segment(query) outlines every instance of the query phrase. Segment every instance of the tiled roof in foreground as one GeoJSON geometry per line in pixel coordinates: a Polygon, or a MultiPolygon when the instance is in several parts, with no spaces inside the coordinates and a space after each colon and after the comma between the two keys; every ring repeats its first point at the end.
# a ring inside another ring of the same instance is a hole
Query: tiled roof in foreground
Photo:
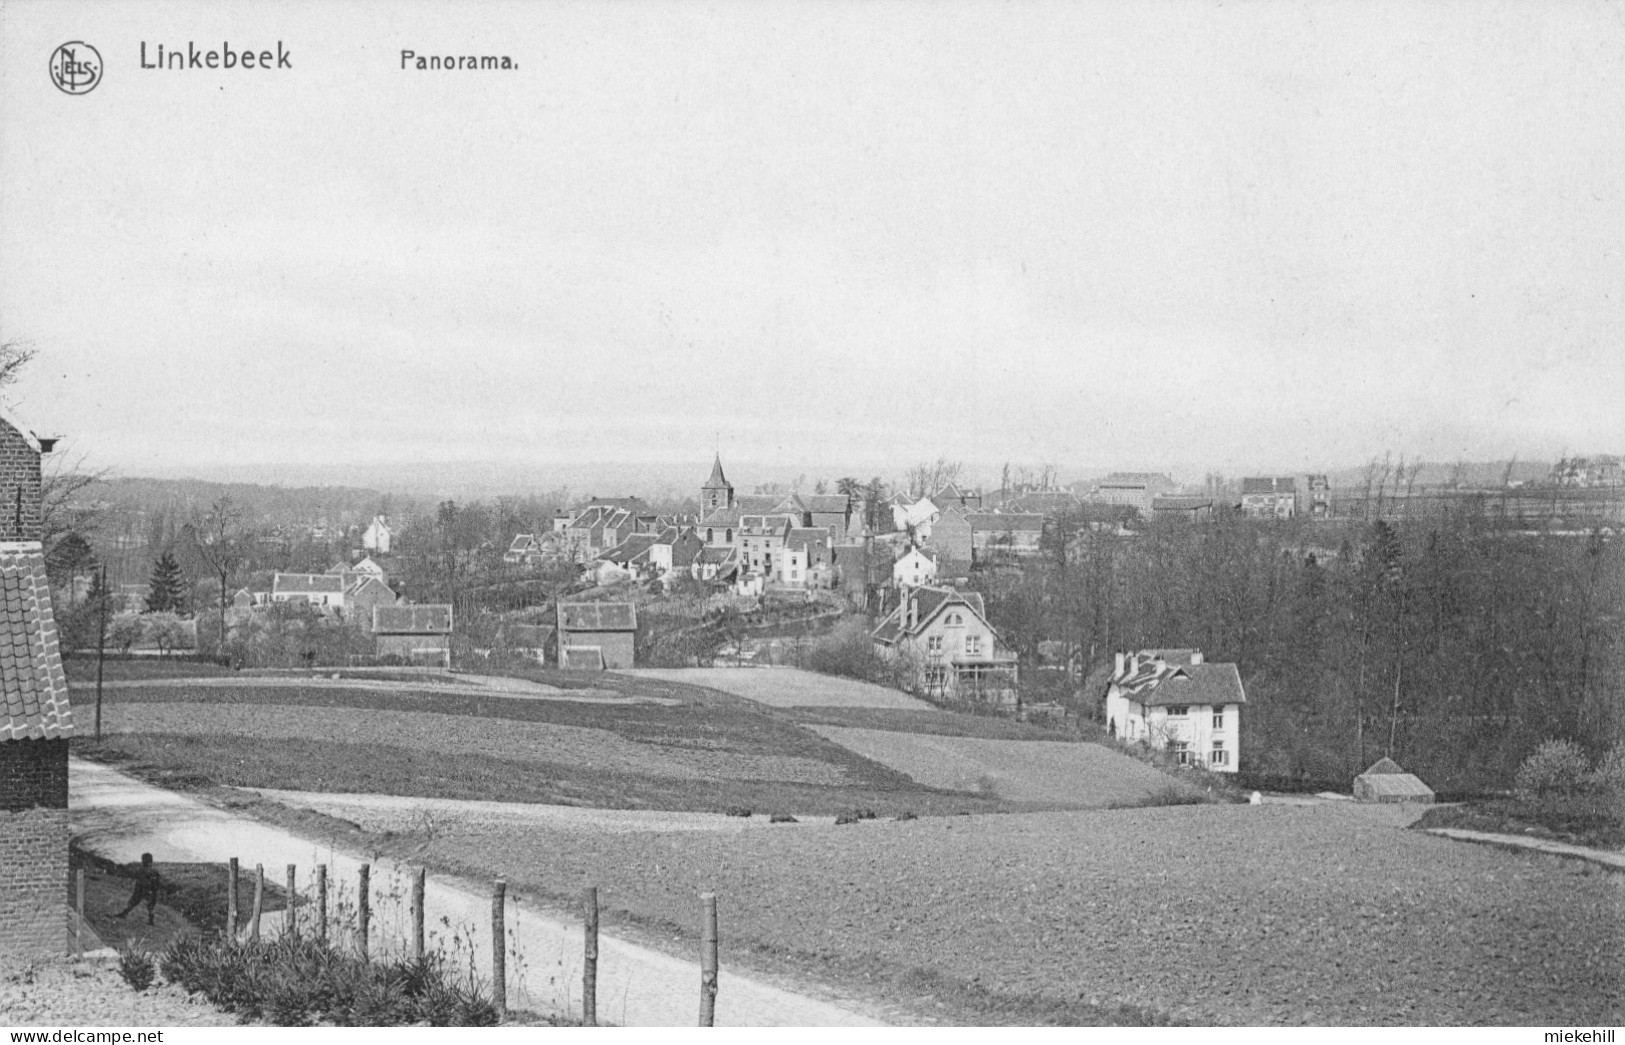
{"type": "Polygon", "coordinates": [[[37,542],[0,542],[0,689],[3,693],[3,714],[0,718],[0,741],[65,738],[72,735],[72,714],[50,602],[49,587],[41,545],[37,542]]]}

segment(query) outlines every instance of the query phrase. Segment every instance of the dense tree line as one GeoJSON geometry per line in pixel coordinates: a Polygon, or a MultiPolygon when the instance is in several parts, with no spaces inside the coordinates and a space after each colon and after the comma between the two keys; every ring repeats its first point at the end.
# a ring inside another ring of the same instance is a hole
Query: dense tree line
{"type": "Polygon", "coordinates": [[[1545,738],[1572,739],[1596,759],[1625,734],[1625,549],[1607,535],[1535,535],[1507,530],[1470,511],[1387,524],[1318,524],[1223,517],[1205,525],[1156,524],[1130,537],[1052,519],[1040,561],[980,575],[994,625],[1029,665],[1037,662],[1039,641],[1062,641],[1089,680],[1078,697],[1088,709],[1098,697],[1114,650],[1199,647],[1209,660],[1237,662],[1249,700],[1242,717],[1244,769],[1339,782],[1387,753],[1443,791],[1509,788],[1518,764],[1545,738]]]}

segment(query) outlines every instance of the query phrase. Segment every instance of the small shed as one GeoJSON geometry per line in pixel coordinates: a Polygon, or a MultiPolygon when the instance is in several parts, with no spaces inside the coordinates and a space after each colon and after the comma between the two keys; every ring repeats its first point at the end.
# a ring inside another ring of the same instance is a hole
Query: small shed
{"type": "Polygon", "coordinates": [[[1435,801],[1434,791],[1414,775],[1408,772],[1385,756],[1354,780],[1353,791],[1355,800],[1365,802],[1388,803],[1418,803],[1431,804],[1435,801]]]}
{"type": "Polygon", "coordinates": [[[453,626],[452,608],[449,604],[381,605],[372,608],[372,628],[376,641],[376,651],[379,656],[398,656],[413,664],[426,662],[449,668],[451,663],[450,645],[453,626]]]}
{"type": "Polygon", "coordinates": [[[637,626],[635,605],[628,602],[583,602],[579,603],[561,603],[558,608],[558,645],[560,666],[566,668],[616,669],[633,667],[637,626]]]}

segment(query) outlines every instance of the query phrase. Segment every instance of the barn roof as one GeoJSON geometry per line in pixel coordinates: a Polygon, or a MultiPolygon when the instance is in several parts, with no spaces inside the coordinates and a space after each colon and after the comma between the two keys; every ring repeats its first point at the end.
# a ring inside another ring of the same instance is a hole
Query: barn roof
{"type": "Polygon", "coordinates": [[[1432,796],[1434,791],[1413,774],[1401,772],[1399,773],[1387,773],[1365,774],[1356,778],[1356,791],[1363,791],[1372,797],[1391,796],[1432,796]]]}
{"type": "Polygon", "coordinates": [[[344,577],[339,573],[321,574],[275,573],[273,580],[273,593],[308,594],[342,594],[346,585],[344,577]]]}
{"type": "Polygon", "coordinates": [[[40,542],[0,542],[0,683],[3,687],[3,715],[0,719],[0,740],[53,739],[70,737],[73,731],[71,707],[49,597],[49,584],[40,542]]]}
{"type": "Polygon", "coordinates": [[[388,606],[378,605],[373,608],[373,632],[378,633],[409,634],[449,634],[452,630],[452,607],[448,604],[413,604],[388,606]]]}
{"type": "Polygon", "coordinates": [[[1363,776],[1391,774],[1405,774],[1406,772],[1402,767],[1387,757],[1383,757],[1366,770],[1363,776]]]}
{"type": "Polygon", "coordinates": [[[562,603],[559,608],[562,628],[567,631],[636,631],[636,609],[633,603],[619,602],[562,603]]]}

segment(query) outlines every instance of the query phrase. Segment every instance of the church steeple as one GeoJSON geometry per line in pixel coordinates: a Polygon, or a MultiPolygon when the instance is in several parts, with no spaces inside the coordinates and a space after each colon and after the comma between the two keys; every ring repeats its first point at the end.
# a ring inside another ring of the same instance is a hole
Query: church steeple
{"type": "Polygon", "coordinates": [[[725,477],[718,452],[709,479],[702,485],[700,501],[703,515],[717,510],[731,508],[734,502],[734,490],[725,477]]]}

